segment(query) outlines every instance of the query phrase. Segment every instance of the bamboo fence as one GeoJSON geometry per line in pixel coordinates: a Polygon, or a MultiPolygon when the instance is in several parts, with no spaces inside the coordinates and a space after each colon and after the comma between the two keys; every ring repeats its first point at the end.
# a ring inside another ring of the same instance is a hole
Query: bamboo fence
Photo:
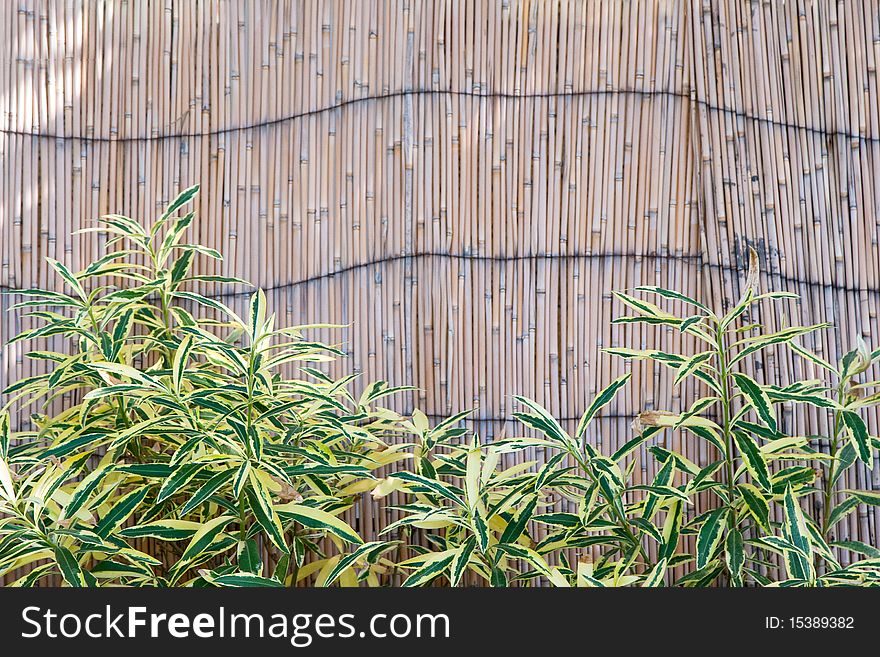
{"type": "MultiPolygon", "coordinates": [[[[763,288],[795,291],[803,300],[787,306],[788,321],[835,323],[809,346],[831,359],[863,337],[880,345],[880,106],[876,73],[880,52],[880,7],[872,0],[644,0],[489,0],[155,1],[11,0],[0,6],[0,165],[0,286],[8,290],[59,284],[47,271],[46,255],[78,267],[98,254],[104,237],[71,233],[106,212],[152,217],[182,188],[201,182],[194,238],[227,254],[222,265],[200,262],[203,272],[241,276],[264,287],[282,323],[351,322],[342,339],[349,356],[329,370],[419,387],[389,403],[397,411],[421,408],[433,419],[474,407],[473,428],[486,438],[523,431],[511,419],[513,393],[535,398],[571,428],[593,394],[629,366],[598,351],[602,346],[688,348],[673,331],[609,324],[622,311],[609,292],[642,284],[659,284],[728,305],[740,290],[743,253],[752,244],[761,256],[763,288]]],[[[647,408],[679,409],[695,396],[694,388],[673,389],[669,371],[638,363],[633,385],[602,415],[590,440],[609,452],[629,438],[633,414],[647,408]]],[[[770,383],[815,376],[809,365],[781,350],[766,350],[756,376],[770,383]]],[[[839,537],[876,545],[880,508],[862,508],[840,526],[839,537]]],[[[0,384],[35,372],[18,344],[1,349],[0,384]]],[[[785,408],[784,424],[799,435],[827,431],[825,418],[809,410],[785,408]]],[[[386,516],[366,505],[349,518],[368,536],[387,524],[386,516]]],[[[845,487],[880,488],[880,467],[856,469],[845,487]]],[[[0,335],[4,342],[23,327],[19,318],[5,311],[15,298],[2,296],[0,335]]],[[[670,437],[694,462],[709,463],[713,454],[670,437]]],[[[211,291],[240,308],[248,293],[230,287],[211,291]]],[[[636,477],[652,478],[654,464],[641,452],[636,477]]],[[[880,432],[877,416],[868,418],[871,434],[880,432]]],[[[26,426],[30,408],[16,419],[26,426]]]]}

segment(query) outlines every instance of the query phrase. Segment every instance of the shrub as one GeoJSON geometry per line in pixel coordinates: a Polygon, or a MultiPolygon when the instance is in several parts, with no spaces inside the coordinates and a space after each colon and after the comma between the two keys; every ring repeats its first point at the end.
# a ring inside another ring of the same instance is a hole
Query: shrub
{"type": "Polygon", "coordinates": [[[464,412],[431,427],[423,412],[405,418],[380,406],[381,399],[404,389],[373,382],[358,396],[351,391],[355,376],[334,380],[316,365],[344,354],[339,348],[305,339],[312,326],[277,328],[261,289],[251,294],[245,318],[214,297],[194,291],[213,284],[248,285],[237,278],[191,274],[194,257],[221,258],[215,250],[183,241],[194,214],[178,215],[198,190],[185,189],[147,229],[127,217],[107,215],[95,229],[108,235],[106,254],[76,274],[54,259],[49,262],[69,291],[25,290],[16,306],[39,323],[12,341],[52,338],[63,343],[61,351],[32,351],[27,356],[46,363],[51,371],[16,382],[3,392],[11,397],[0,416],[0,577],[16,573],[18,587],[62,580],[72,586],[256,586],[388,584],[403,574],[402,585],[464,584],[466,574],[494,587],[546,582],[553,586],[768,585],[793,586],[876,585],[880,582],[880,549],[855,541],[833,541],[834,527],[860,504],[880,505],[877,491],[835,490],[842,476],[858,459],[870,466],[880,442],[870,435],[861,413],[880,404],[879,382],[861,380],[880,355],[860,342],[835,367],[797,342],[825,325],[794,326],[768,333],[750,317],[757,304],[797,298],[789,293],[756,294],[757,256],[752,252],[745,294],[725,315],[684,294],[648,285],[615,294],[634,314],[613,321],[665,326],[694,338],[703,347],[693,355],[613,347],[604,351],[629,360],[652,360],[674,370],[673,386],[693,378],[705,393],[681,413],[651,409],[638,414],[632,438],[611,455],[602,454],[587,440],[590,424],[631,378],[627,373],[596,394],[571,436],[542,406],[521,396],[515,418],[534,433],[484,443],[460,426],[464,412]],[[786,347],[830,378],[775,386],[754,379],[755,357],[769,347],[786,347]],[[376,500],[395,493],[400,518],[383,530],[387,540],[365,541],[340,515],[369,490],[376,500]],[[830,436],[787,436],[779,419],[779,404],[808,404],[829,415],[830,436]],[[704,468],[656,442],[665,431],[680,431],[716,450],[719,459],[704,468]],[[11,433],[8,409],[15,403],[51,406],[61,398],[64,407],[52,416],[33,414],[34,429],[11,433]],[[644,447],[659,466],[650,484],[634,483],[635,453],[644,447]],[[547,460],[505,467],[505,454],[529,448],[544,450],[547,460]],[[685,305],[691,314],[679,318],[646,299],[648,295],[685,305]],[[804,513],[801,500],[819,495],[823,510],[820,519],[804,513]],[[837,556],[841,548],[867,558],[843,566],[837,556]],[[702,497],[712,500],[709,509],[687,519],[702,497]],[[299,379],[283,375],[296,364],[299,379]]]}
{"type": "MultiPolygon", "coordinates": [[[[520,396],[516,399],[530,410],[515,414],[520,421],[544,434],[545,438],[515,437],[482,446],[476,437],[469,445],[450,442],[456,416],[430,430],[425,421],[410,428],[419,438],[414,451],[414,472],[396,472],[376,487],[375,497],[399,490],[412,496],[412,502],[398,507],[406,516],[386,528],[386,533],[405,526],[428,531],[427,541],[436,551],[413,545],[418,554],[398,565],[413,569],[403,586],[422,585],[443,574],[454,587],[468,569],[494,587],[541,577],[558,586],[578,584],[629,584],[642,578],[625,574],[637,559],[648,560],[640,540],[641,529],[624,521],[626,512],[622,499],[624,474],[618,464],[630,450],[624,449],[610,458],[602,457],[585,439],[587,427],[602,407],[609,403],[630,375],[618,379],[599,394],[584,414],[574,439],[540,406],[520,396]],[[526,463],[500,470],[503,454],[532,447],[546,448],[551,455],[544,464],[526,463]],[[562,550],[602,545],[612,548],[595,567],[587,558],[572,568],[562,550]],[[536,543],[528,530],[535,522],[553,529],[547,537],[536,543]],[[578,513],[550,509],[562,501],[578,508],[578,513]],[[518,569],[516,564],[525,564],[527,570],[518,569]]],[[[660,583],[665,570],[665,562],[657,567],[652,583],[660,583]]],[[[665,500],[667,492],[658,490],[658,498],[665,500]]]]}
{"type": "Polygon", "coordinates": [[[589,422],[629,379],[627,374],[598,394],[571,437],[547,411],[526,398],[516,398],[527,410],[513,415],[541,436],[503,439],[488,446],[445,445],[445,454],[433,454],[438,444],[429,430],[414,430],[422,437],[415,450],[417,474],[399,473],[376,489],[410,492],[413,502],[399,508],[408,515],[396,524],[420,528],[435,552],[416,545],[417,556],[399,565],[415,569],[405,584],[419,585],[441,575],[455,585],[466,566],[495,587],[540,576],[556,586],[663,585],[671,568],[682,567],[685,573],[672,583],[683,586],[707,586],[715,583],[794,586],[873,585],[880,583],[880,550],[855,541],[830,541],[834,526],[861,504],[880,505],[878,492],[844,490],[844,501],[834,506],[834,486],[858,458],[870,466],[880,441],[870,436],[859,412],[880,403],[879,382],[857,381],[880,356],[880,349],[870,353],[862,341],[836,368],[798,344],[797,339],[826,326],[791,326],[769,334],[748,316],[757,304],[798,298],[789,293],[756,294],[757,256],[752,250],[745,294],[729,313],[718,315],[703,303],[676,292],[652,286],[637,287],[635,293],[677,301],[692,310],[682,319],[639,297],[617,291],[616,297],[636,314],[613,320],[617,324],[640,323],[664,326],[695,337],[704,348],[693,355],[618,348],[603,350],[629,360],[650,359],[674,370],[673,386],[694,377],[706,392],[681,413],[658,410],[642,411],[633,426],[635,436],[609,457],[598,453],[585,438],[589,422]],[[746,372],[755,369],[755,357],[770,346],[787,347],[831,375],[833,382],[805,381],[783,386],[759,383],[746,372]],[[832,415],[832,436],[786,436],[776,409],[782,403],[808,404],[832,415]],[[702,469],[681,454],[655,444],[666,430],[684,431],[694,440],[707,442],[721,457],[702,469]],[[548,448],[553,455],[532,470],[498,470],[498,454],[526,447],[548,448]],[[633,455],[643,444],[659,465],[651,484],[632,484],[633,455]],[[817,494],[824,500],[824,516],[816,520],[804,514],[799,501],[817,494]],[[695,508],[700,494],[711,497],[710,509],[686,521],[684,508],[695,508]],[[832,548],[851,550],[868,558],[843,567],[832,548]],[[539,524],[551,528],[548,537],[536,543],[529,532],[539,524]],[[782,577],[774,582],[773,554],[782,559],[782,577]],[[822,487],[815,487],[815,462],[821,463],[822,487]],[[687,536],[691,537],[696,551],[683,550],[687,536]],[[781,521],[773,521],[772,507],[779,507],[781,521]],[[819,451],[821,441],[829,444],[828,452],[819,451]],[[571,564],[568,555],[584,555],[571,564]],[[600,554],[595,561],[585,548],[600,554]]]}
{"type": "Polygon", "coordinates": [[[649,359],[675,369],[674,385],[695,377],[707,394],[694,401],[685,413],[648,410],[639,415],[636,426],[685,431],[696,439],[710,443],[721,459],[702,469],[676,454],[653,448],[654,455],[668,468],[677,470],[688,482],[678,488],[689,497],[708,490],[717,505],[684,526],[682,531],[697,535],[691,570],[680,583],[710,584],[723,575],[731,585],[742,585],[746,580],[763,585],[837,585],[880,581],[880,553],[873,547],[854,542],[828,542],[831,529],[860,502],[878,505],[880,496],[870,491],[844,491],[847,500],[833,509],[833,487],[857,457],[870,467],[879,441],[870,437],[859,410],[880,402],[880,395],[861,396],[861,392],[877,383],[858,384],[855,379],[880,357],[880,349],[871,354],[860,339],[858,349],[845,355],[836,369],[798,344],[800,338],[828,325],[790,326],[768,334],[750,311],[762,302],[778,302],[799,297],[786,291],[757,294],[758,256],[751,248],[744,295],[727,314],[717,314],[701,302],[676,292],[650,286],[637,287],[636,292],[682,303],[692,313],[681,319],[642,299],[619,292],[615,296],[637,314],[613,320],[617,323],[639,322],[670,327],[694,337],[704,348],[693,355],[611,348],[605,351],[629,359],[649,359]],[[783,386],[759,383],[746,372],[757,370],[755,357],[769,347],[786,347],[837,377],[834,388],[820,381],[802,381],[783,386]],[[777,408],[782,403],[807,404],[834,415],[829,454],[819,450],[823,437],[785,435],[777,408]],[[824,518],[818,521],[804,514],[799,500],[822,493],[825,504],[824,518]],[[842,567],[832,547],[854,550],[872,558],[842,567]],[[767,559],[772,553],[781,557],[786,577],[772,583],[767,559]],[[815,489],[814,462],[822,462],[824,491],[815,489]],[[779,505],[782,522],[772,522],[771,506],[779,505]]]}
{"type": "Polygon", "coordinates": [[[26,290],[16,308],[27,310],[41,325],[18,336],[13,341],[53,337],[64,341],[65,351],[34,351],[28,356],[52,364],[52,371],[14,383],[4,392],[28,404],[74,394],[82,399],[51,417],[35,416],[36,429],[10,436],[8,414],[0,422],[0,525],[0,575],[31,566],[18,585],[30,585],[59,573],[71,587],[109,583],[132,585],[279,585],[297,580],[308,552],[322,556],[320,540],[328,536],[339,550],[332,578],[351,578],[351,565],[377,557],[394,544],[374,543],[364,546],[358,534],[339,517],[360,491],[371,487],[372,471],[397,457],[381,437],[402,429],[375,403],[397,390],[379,382],[355,397],[349,390],[354,376],[335,381],[313,366],[343,353],[339,349],[304,339],[308,327],[276,328],[261,289],[252,294],[246,318],[219,301],[190,290],[198,284],[244,284],[239,279],[190,274],[195,255],[220,258],[217,251],[182,241],[194,215],[175,216],[196,194],[196,187],[185,190],[148,229],[123,216],[107,216],[96,229],[108,234],[107,254],[76,274],[57,261],[49,262],[70,291],[26,290]],[[302,379],[285,379],[280,372],[288,363],[298,363],[302,379]],[[272,568],[261,559],[265,545],[279,557],[272,568]],[[120,288],[102,281],[124,282],[120,288]]]}

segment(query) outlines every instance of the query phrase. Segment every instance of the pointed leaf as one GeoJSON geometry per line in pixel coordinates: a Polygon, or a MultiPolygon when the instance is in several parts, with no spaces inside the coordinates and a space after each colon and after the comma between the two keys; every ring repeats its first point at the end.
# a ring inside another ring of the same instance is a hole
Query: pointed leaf
{"type": "Polygon", "coordinates": [[[772,491],[772,485],[770,481],[769,470],[763,454],[749,434],[736,430],[733,434],[734,438],[747,469],[755,480],[765,491],[772,491]]]}
{"type": "Polygon", "coordinates": [[[777,432],[777,424],[772,404],[767,395],[758,383],[745,374],[739,373],[733,373],[733,378],[737,386],[744,395],[746,399],[761,419],[773,432],[777,432]]]}
{"type": "Polygon", "coordinates": [[[611,402],[614,398],[619,390],[624,387],[633,374],[630,372],[616,379],[599,393],[594,399],[579,421],[576,433],[576,438],[580,441],[583,437],[588,426],[599,410],[611,402]]]}
{"type": "Polygon", "coordinates": [[[703,523],[697,538],[697,560],[696,564],[698,569],[705,567],[713,558],[717,548],[723,538],[727,514],[727,509],[722,507],[711,512],[703,523]]]}

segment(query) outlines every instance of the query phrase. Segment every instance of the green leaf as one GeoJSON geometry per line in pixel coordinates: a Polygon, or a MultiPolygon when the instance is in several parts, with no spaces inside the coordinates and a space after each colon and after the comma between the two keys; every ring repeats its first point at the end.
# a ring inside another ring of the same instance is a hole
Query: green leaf
{"type": "Polygon", "coordinates": [[[422,586],[428,583],[435,578],[443,573],[455,558],[457,551],[456,549],[431,554],[423,560],[422,565],[409,575],[406,580],[402,583],[402,587],[411,587],[422,586]]]}
{"type": "Polygon", "coordinates": [[[536,492],[540,492],[543,488],[566,472],[567,468],[560,466],[570,456],[566,452],[560,451],[548,459],[541,468],[534,482],[533,489],[536,492]]]}
{"type": "Polygon", "coordinates": [[[534,494],[529,496],[526,502],[518,509],[513,517],[506,527],[499,540],[500,543],[514,543],[522,534],[531,518],[537,503],[537,495],[534,494]]]}
{"type": "Polygon", "coordinates": [[[713,352],[708,351],[696,354],[683,363],[679,368],[673,382],[673,387],[677,386],[696,370],[713,356],[713,352]]]}
{"type": "Polygon", "coordinates": [[[179,299],[184,299],[196,302],[216,310],[226,315],[237,324],[243,328],[247,326],[239,316],[227,306],[221,302],[196,293],[183,291],[175,291],[172,296],[179,299]]]}
{"type": "Polygon", "coordinates": [[[600,392],[594,399],[581,418],[577,426],[576,437],[578,441],[582,440],[585,434],[586,430],[596,413],[613,400],[619,390],[624,387],[631,377],[633,373],[629,372],[617,378],[600,392]]]}
{"type": "Polygon", "coordinates": [[[690,329],[690,333],[704,338],[704,332],[700,324],[706,317],[706,316],[699,314],[685,318],[681,323],[678,328],[681,333],[687,333],[690,329]]]}
{"type": "Polygon", "coordinates": [[[731,366],[742,360],[751,354],[761,350],[773,344],[790,343],[793,338],[821,329],[826,328],[829,324],[824,323],[808,326],[797,326],[787,328],[775,333],[762,336],[751,342],[734,356],[729,363],[731,366]]]}
{"type": "Polygon", "coordinates": [[[147,523],[124,528],[119,532],[120,536],[131,538],[154,538],[160,540],[176,541],[190,538],[202,527],[201,523],[192,521],[169,519],[163,519],[147,523]]]}
{"type": "Polygon", "coordinates": [[[291,552],[282,554],[277,563],[273,572],[273,578],[282,582],[286,582],[288,572],[292,557],[297,557],[298,541],[295,540],[291,552]]]}
{"type": "Polygon", "coordinates": [[[841,380],[846,380],[851,378],[866,371],[870,365],[872,359],[870,351],[861,336],[858,336],[857,341],[858,343],[857,348],[846,353],[842,358],[840,362],[839,371],[841,380]]]}
{"type": "MultiPolygon", "coordinates": [[[[216,260],[222,260],[223,256],[217,250],[196,244],[188,244],[180,243],[175,246],[179,250],[191,250],[216,260]]],[[[250,282],[245,284],[250,285],[250,282]]],[[[209,276],[208,280],[210,280],[209,276]]]]}
{"type": "Polygon", "coordinates": [[[232,496],[235,498],[239,498],[249,477],[251,470],[250,461],[243,461],[236,470],[235,477],[232,483],[232,496]]]}
{"type": "Polygon", "coordinates": [[[539,572],[543,575],[553,580],[553,573],[545,560],[540,554],[529,548],[522,545],[509,543],[505,544],[499,544],[498,549],[512,557],[522,559],[534,567],[539,572]]]}
{"type": "Polygon", "coordinates": [[[772,491],[772,486],[770,481],[769,470],[767,464],[762,453],[757,445],[749,435],[740,431],[734,431],[733,435],[747,469],[758,484],[766,491],[772,491]]]}
{"type": "Polygon", "coordinates": [[[724,316],[719,323],[719,329],[723,331],[745,312],[753,302],[754,294],[754,286],[757,282],[757,274],[751,273],[754,271],[750,266],[750,270],[744,292],[742,296],[735,307],[724,316]]]}
{"type": "Polygon", "coordinates": [[[766,386],[764,390],[771,402],[778,402],[791,401],[811,404],[820,408],[835,408],[835,402],[827,398],[819,391],[797,391],[771,386],[766,386]]]}
{"type": "Polygon", "coordinates": [[[618,291],[614,291],[611,293],[626,306],[646,317],[653,318],[681,321],[681,320],[670,314],[664,311],[654,304],[637,298],[618,291]]]}
{"type": "Polygon", "coordinates": [[[192,211],[176,220],[165,236],[158,253],[158,261],[164,265],[171,254],[173,248],[183,235],[192,222],[195,216],[192,211]]]}
{"type": "Polygon", "coordinates": [[[809,518],[805,516],[804,520],[812,550],[828,563],[833,570],[839,569],[840,565],[818,526],[809,518]]]}
{"type": "Polygon", "coordinates": [[[800,488],[810,484],[814,481],[816,474],[814,468],[807,466],[793,466],[784,468],[772,476],[772,491],[774,495],[783,495],[787,487],[800,488]]]}
{"type": "Polygon", "coordinates": [[[847,489],[843,491],[862,503],[871,506],[880,506],[880,491],[872,490],[859,490],[847,489]]]}
{"type": "Polygon", "coordinates": [[[113,464],[107,464],[94,470],[80,482],[62,511],[60,519],[73,518],[83,506],[91,494],[104,477],[113,469],[113,464]]]}
{"type": "Polygon", "coordinates": [[[549,438],[559,443],[567,449],[576,448],[576,446],[568,435],[554,417],[538,404],[524,397],[515,395],[514,398],[517,402],[531,409],[535,413],[522,413],[518,412],[513,414],[516,419],[525,424],[539,431],[549,438]]]}
{"type": "Polygon", "coordinates": [[[683,320],[672,317],[665,317],[643,316],[633,317],[625,316],[614,318],[611,322],[611,324],[632,324],[643,323],[651,325],[667,325],[679,328],[682,324],[683,320]]]}
{"type": "Polygon", "coordinates": [[[265,578],[249,572],[240,572],[231,574],[215,576],[206,576],[205,578],[213,584],[222,587],[269,587],[276,588],[283,587],[282,583],[274,579],[265,578]]]}
{"type": "Polygon", "coordinates": [[[659,462],[664,463],[670,460],[677,469],[695,476],[699,474],[700,468],[690,460],[678,453],[661,448],[657,444],[648,448],[648,451],[656,457],[659,462]]]}
{"type": "Polygon", "coordinates": [[[829,530],[833,528],[840,521],[859,506],[860,500],[855,497],[850,497],[840,504],[836,506],[830,514],[828,520],[828,526],[829,530]]]}
{"type": "Polygon", "coordinates": [[[829,363],[811,351],[810,351],[793,341],[790,341],[788,345],[795,353],[812,362],[827,371],[833,373],[835,372],[835,368],[829,363]]]}
{"type": "Polygon", "coordinates": [[[248,474],[251,486],[247,491],[249,501],[255,519],[275,546],[283,552],[287,552],[288,548],[284,538],[284,531],[279,517],[272,505],[271,494],[253,470],[248,474]]]}
{"type": "MultiPolygon", "coordinates": [[[[250,282],[237,277],[214,275],[195,275],[184,279],[187,281],[193,281],[241,285],[252,287],[254,286],[250,282]]],[[[184,248],[182,244],[177,248],[184,248]]]]}
{"type": "MultiPolygon", "coordinates": [[[[0,459],[5,459],[9,452],[9,445],[11,436],[9,412],[5,411],[0,411],[0,459]]],[[[6,490],[7,492],[12,489],[11,488],[6,490]]]]}
{"type": "Polygon", "coordinates": [[[93,231],[108,232],[112,234],[131,238],[139,244],[146,244],[146,241],[138,238],[148,238],[148,234],[145,230],[139,223],[128,217],[116,214],[107,214],[100,217],[98,221],[106,225],[98,227],[81,229],[76,233],[94,232],[93,231]]]}
{"type": "Polygon", "coordinates": [[[602,352],[629,360],[640,360],[647,359],[657,361],[669,367],[677,368],[687,360],[685,357],[672,353],[655,350],[639,350],[621,347],[601,348],[602,352]]]}
{"type": "Polygon", "coordinates": [[[696,588],[710,587],[723,571],[724,567],[723,563],[719,559],[711,562],[701,569],[697,569],[687,573],[677,580],[676,584],[681,587],[696,588]]]}
{"type": "Polygon", "coordinates": [[[117,344],[117,354],[129,332],[133,322],[134,313],[131,309],[122,315],[118,320],[115,325],[113,333],[113,341],[116,346],[117,344]]]}
{"type": "Polygon", "coordinates": [[[391,549],[399,543],[395,541],[373,541],[365,543],[349,554],[342,557],[328,575],[322,585],[325,587],[331,586],[345,571],[359,560],[365,558],[369,560],[375,557],[382,552],[391,549]]]}
{"type": "Polygon", "coordinates": [[[812,552],[809,534],[800,505],[794,495],[791,486],[787,486],[783,501],[785,518],[784,527],[786,536],[790,543],[795,546],[800,554],[794,554],[791,558],[786,560],[790,576],[799,579],[809,579],[812,568],[808,557],[812,552]]]}
{"type": "Polygon", "coordinates": [[[872,464],[870,438],[864,420],[857,414],[851,411],[842,411],[842,418],[846,427],[847,433],[861,461],[872,468],[872,464]]]}
{"type": "Polygon", "coordinates": [[[784,299],[796,300],[801,298],[799,294],[785,291],[778,291],[774,292],[770,292],[759,294],[754,297],[754,301],[765,299],[777,300],[784,299]]]}
{"type": "Polygon", "coordinates": [[[74,555],[66,548],[59,546],[54,546],[54,552],[55,560],[58,565],[64,579],[71,587],[84,588],[90,586],[85,572],[74,555]]]}
{"type": "Polygon", "coordinates": [[[124,377],[141,383],[146,386],[161,390],[162,389],[156,380],[147,374],[129,366],[120,363],[100,362],[93,362],[88,364],[89,367],[98,371],[115,375],[119,377],[124,377]]]}
{"type": "Polygon", "coordinates": [[[465,507],[465,505],[459,497],[442,482],[413,473],[405,471],[399,471],[389,476],[402,480],[408,483],[415,484],[419,487],[438,494],[450,500],[460,507],[465,507]]]}
{"type": "Polygon", "coordinates": [[[119,498],[102,518],[94,530],[96,534],[104,538],[125,522],[144,500],[149,489],[148,487],[144,486],[135,489],[119,498]]]}
{"type": "Polygon", "coordinates": [[[192,480],[206,465],[199,463],[186,463],[173,469],[171,474],[163,483],[159,490],[156,500],[157,504],[162,502],[178,492],[192,480]]]}
{"type": "Polygon", "coordinates": [[[664,578],[667,568],[668,560],[664,557],[659,560],[646,577],[641,587],[658,587],[663,586],[664,578]]]}
{"type": "Polygon", "coordinates": [[[857,453],[853,442],[847,442],[839,452],[837,460],[834,465],[830,482],[831,486],[836,485],[842,475],[850,468],[857,458],[857,453]]]}
{"type": "Polygon", "coordinates": [[[195,251],[187,249],[180,255],[176,259],[171,269],[170,278],[172,291],[177,289],[185,278],[189,270],[195,255],[195,251]]]}
{"type": "Polygon", "coordinates": [[[581,519],[577,514],[562,512],[549,513],[534,515],[532,519],[537,522],[553,526],[557,526],[569,528],[575,528],[583,526],[581,519]]]}
{"type": "Polygon", "coordinates": [[[727,509],[723,507],[709,513],[706,519],[703,523],[697,538],[697,560],[696,564],[698,569],[704,567],[711,561],[715,554],[717,548],[723,538],[727,514],[727,509]]]}
{"type": "Polygon", "coordinates": [[[682,508],[682,503],[677,500],[671,504],[668,510],[663,530],[663,542],[658,553],[659,558],[671,559],[675,554],[681,530],[682,508]]]}
{"type": "Polygon", "coordinates": [[[692,298],[678,292],[655,286],[637,286],[635,290],[642,292],[652,293],[671,300],[677,300],[696,307],[705,312],[712,317],[713,315],[712,311],[707,306],[692,298]]]}
{"type": "Polygon", "coordinates": [[[749,512],[763,529],[770,532],[769,510],[769,506],[762,492],[750,484],[737,484],[736,490],[742,498],[749,512]]]}
{"type": "Polygon", "coordinates": [[[197,183],[181,191],[170,203],[161,216],[159,221],[160,223],[168,220],[175,212],[188,203],[196,196],[199,191],[200,187],[197,183]]]}
{"type": "Polygon", "coordinates": [[[277,512],[284,516],[288,516],[306,527],[329,532],[346,541],[357,544],[363,543],[361,537],[347,524],[336,516],[319,509],[295,503],[288,503],[276,507],[277,512]]]}
{"type": "Polygon", "coordinates": [[[16,491],[13,482],[11,471],[5,459],[0,458],[0,493],[7,502],[14,503],[17,499],[16,491]]]}
{"type": "Polygon", "coordinates": [[[186,504],[181,507],[180,514],[185,515],[194,509],[216,492],[231,479],[233,474],[236,472],[235,468],[230,468],[214,475],[203,484],[196,491],[186,504]]]}
{"type": "Polygon", "coordinates": [[[199,531],[195,533],[190,542],[178,561],[174,565],[171,570],[176,575],[182,573],[191,562],[201,556],[205,551],[223,531],[227,524],[236,519],[233,515],[224,515],[212,519],[205,523],[199,531]]]}
{"type": "Polygon", "coordinates": [[[87,302],[88,297],[83,287],[77,278],[65,265],[54,259],[47,257],[46,260],[52,267],[70,286],[80,298],[83,302],[87,302]]]}
{"type": "Polygon", "coordinates": [[[115,472],[126,473],[147,478],[160,478],[165,479],[171,475],[172,470],[170,465],[163,463],[135,463],[131,464],[120,465],[115,467],[115,472]]]}
{"type": "Polygon", "coordinates": [[[137,384],[120,384],[92,390],[82,397],[84,401],[97,400],[107,397],[118,395],[123,395],[127,393],[150,391],[151,389],[145,386],[137,384]]]}
{"type": "Polygon", "coordinates": [[[252,340],[255,342],[261,337],[263,327],[266,321],[267,305],[265,294],[262,289],[258,289],[251,297],[249,319],[249,332],[252,340]]]}
{"type": "Polygon", "coordinates": [[[880,549],[856,540],[848,540],[844,541],[837,541],[830,544],[831,546],[847,550],[861,554],[873,559],[880,559],[880,549]]]}
{"type": "Polygon", "coordinates": [[[476,536],[470,535],[457,550],[453,560],[450,565],[450,573],[449,577],[451,586],[456,587],[467,568],[468,564],[476,546],[476,536]]]}
{"type": "Polygon", "coordinates": [[[184,338],[175,353],[173,365],[173,384],[175,393],[179,395],[181,391],[181,384],[187,365],[190,353],[193,346],[193,336],[188,334],[184,338]]]}
{"type": "Polygon", "coordinates": [[[744,395],[746,399],[761,419],[770,429],[774,434],[777,430],[777,424],[772,404],[767,395],[758,383],[745,374],[739,373],[733,373],[732,376],[737,386],[744,395]]]}
{"type": "Polygon", "coordinates": [[[489,542],[489,530],[486,522],[481,513],[477,509],[472,518],[474,530],[479,546],[480,552],[485,553],[488,548],[489,542]]]}
{"type": "Polygon", "coordinates": [[[240,569],[244,572],[259,576],[262,572],[263,566],[260,550],[256,540],[252,538],[239,543],[238,554],[238,564],[240,569]]]}
{"type": "Polygon", "coordinates": [[[662,431],[662,427],[647,427],[637,436],[631,439],[619,448],[611,457],[611,461],[619,462],[647,440],[656,435],[662,431]]]}
{"type": "Polygon", "coordinates": [[[662,535],[653,523],[645,517],[641,518],[634,518],[629,521],[632,525],[640,529],[642,533],[646,534],[659,544],[663,544],[663,539],[662,535]]]}
{"type": "MultiPolygon", "coordinates": [[[[656,474],[653,481],[652,486],[666,486],[672,482],[674,475],[676,466],[676,462],[671,453],[664,450],[662,455],[666,456],[666,458],[657,458],[663,464],[656,474]]],[[[660,499],[658,495],[651,493],[645,501],[643,513],[642,517],[647,521],[652,519],[660,499]]],[[[650,528],[644,529],[653,536],[650,528]]],[[[662,542],[662,538],[657,538],[658,542],[662,542]]],[[[661,452],[651,452],[656,455],[661,452]]]]}
{"type": "Polygon", "coordinates": [[[690,497],[684,492],[673,486],[649,485],[639,485],[630,487],[630,490],[646,490],[661,498],[675,498],[686,504],[692,504],[690,497]]]}
{"type": "Polygon", "coordinates": [[[742,572],[745,561],[744,543],[742,533],[737,529],[732,529],[728,535],[725,544],[725,559],[734,584],[740,586],[742,585],[742,572]]]}

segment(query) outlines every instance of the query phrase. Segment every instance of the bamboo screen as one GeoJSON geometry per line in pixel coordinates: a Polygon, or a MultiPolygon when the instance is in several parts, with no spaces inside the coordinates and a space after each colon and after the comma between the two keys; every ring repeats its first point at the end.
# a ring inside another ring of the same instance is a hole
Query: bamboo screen
{"type": "MultiPolygon", "coordinates": [[[[513,393],[529,395],[571,426],[594,393],[629,366],[598,351],[604,346],[677,348],[677,333],[651,328],[609,326],[621,311],[609,291],[653,283],[726,304],[737,296],[745,246],[756,246],[763,266],[762,287],[799,292],[804,300],[787,306],[785,321],[837,325],[806,344],[831,359],[854,344],[857,333],[877,347],[880,294],[880,106],[876,71],[880,54],[880,10],[873,0],[761,2],[735,0],[559,1],[147,1],[18,0],[0,4],[0,222],[4,289],[59,285],[42,258],[50,256],[78,267],[98,254],[103,237],[70,235],[107,211],[150,218],[183,187],[201,182],[195,238],[226,253],[224,264],[201,263],[204,272],[246,277],[265,287],[280,321],[352,323],[340,337],[350,355],[331,369],[420,388],[389,403],[399,412],[418,407],[434,418],[475,407],[471,425],[485,437],[522,431],[510,418],[513,393]]],[[[603,415],[590,439],[607,451],[628,440],[633,414],[648,408],[681,409],[697,391],[673,388],[670,372],[637,363],[634,382],[603,415]]],[[[770,348],[755,375],[768,383],[819,375],[801,360],[770,348]]],[[[862,508],[841,527],[839,536],[877,544],[878,508],[862,508]]],[[[0,375],[4,385],[33,371],[22,344],[3,348],[0,375]]],[[[825,418],[810,410],[785,408],[784,423],[799,435],[826,431],[825,418]]],[[[352,520],[369,536],[386,522],[366,504],[352,520]]],[[[880,487],[880,468],[856,470],[846,487],[880,487]]],[[[22,327],[5,296],[0,329],[4,342],[22,327]]],[[[240,308],[248,292],[225,287],[211,291],[240,308]]],[[[682,449],[695,462],[708,463],[715,455],[689,445],[682,449]]],[[[653,463],[641,453],[635,478],[651,478],[653,463]]],[[[877,416],[868,419],[872,435],[880,432],[877,416]]],[[[27,425],[30,408],[16,419],[27,425]]]]}

